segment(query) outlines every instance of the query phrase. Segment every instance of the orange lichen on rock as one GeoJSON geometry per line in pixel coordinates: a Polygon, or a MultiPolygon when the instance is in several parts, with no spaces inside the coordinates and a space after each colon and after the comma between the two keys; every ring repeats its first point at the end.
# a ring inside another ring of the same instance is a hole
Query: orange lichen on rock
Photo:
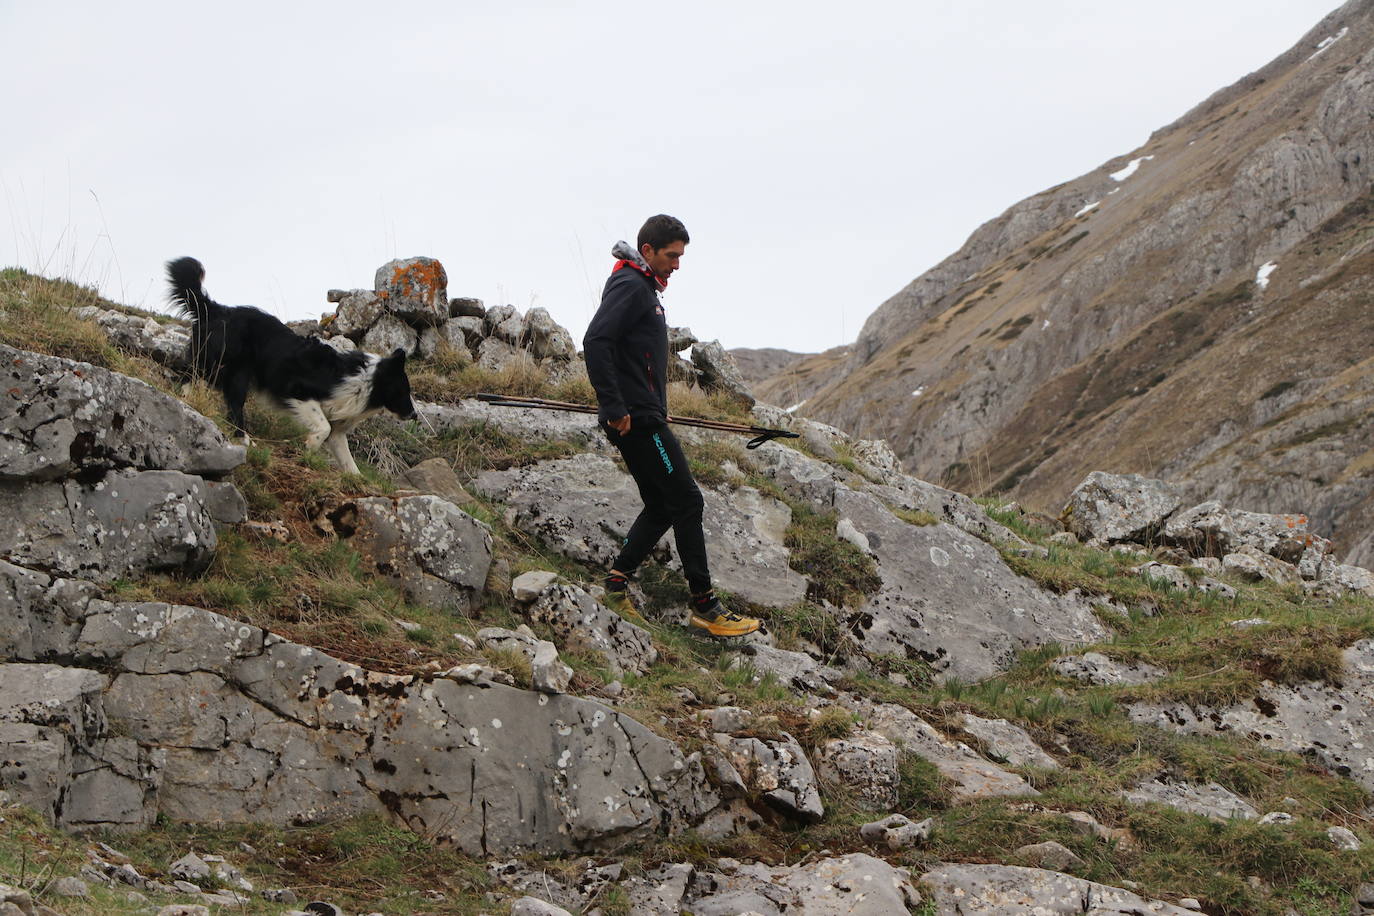
{"type": "Polygon", "coordinates": [[[446,287],[447,283],[446,271],[438,261],[429,260],[400,265],[394,268],[390,286],[398,291],[404,296],[413,296],[425,298],[446,287]]]}

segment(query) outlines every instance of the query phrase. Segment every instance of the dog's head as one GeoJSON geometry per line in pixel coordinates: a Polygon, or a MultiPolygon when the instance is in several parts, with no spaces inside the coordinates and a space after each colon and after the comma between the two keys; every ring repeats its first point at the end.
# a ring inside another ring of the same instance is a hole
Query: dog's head
{"type": "Polygon", "coordinates": [[[405,366],[407,352],[402,348],[397,348],[391,356],[382,359],[377,365],[374,376],[374,403],[379,401],[382,407],[392,412],[403,419],[413,419],[418,415],[411,397],[411,389],[405,366]]]}

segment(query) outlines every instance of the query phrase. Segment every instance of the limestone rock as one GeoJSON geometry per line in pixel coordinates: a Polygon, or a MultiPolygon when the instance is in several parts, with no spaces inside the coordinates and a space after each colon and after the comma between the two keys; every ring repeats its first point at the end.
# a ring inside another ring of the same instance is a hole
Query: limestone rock
{"type": "Polygon", "coordinates": [[[483,300],[472,298],[456,297],[449,300],[449,314],[453,317],[470,317],[483,318],[487,312],[483,300]]]}
{"type": "Polygon", "coordinates": [[[244,447],[229,444],[213,422],[143,382],[89,364],[27,352],[0,343],[0,387],[7,393],[0,401],[0,482],[19,480],[54,480],[104,469],[173,470],[195,475],[217,477],[226,474],[245,460],[244,447]]]}
{"type": "Polygon", "coordinates": [[[835,494],[835,508],[865,534],[878,558],[882,586],[846,619],[846,627],[867,654],[918,657],[929,663],[938,676],[977,682],[1008,668],[1018,651],[1053,641],[1071,645],[1101,641],[1109,632],[1085,602],[1051,594],[1012,572],[992,546],[951,525],[914,526],[893,515],[875,496],[840,488],[835,494]]]}
{"type": "Polygon", "coordinates": [[[1311,547],[1316,554],[1330,554],[1331,542],[1309,531],[1306,515],[1282,514],[1278,515],[1227,509],[1216,501],[1208,501],[1178,513],[1169,520],[1164,532],[1166,540],[1186,546],[1195,556],[1223,557],[1245,546],[1296,565],[1304,553],[1311,547]]]}
{"type": "Polygon", "coordinates": [[[72,876],[65,876],[56,879],[47,887],[47,892],[57,897],[82,899],[90,897],[89,886],[82,879],[72,876]]]}
{"type": "Polygon", "coordinates": [[[1359,851],[1362,847],[1362,843],[1354,833],[1346,827],[1333,826],[1328,828],[1327,835],[1335,848],[1344,851],[1359,851]]]}
{"type": "Polygon", "coordinates": [[[402,349],[409,355],[415,355],[419,348],[419,335],[417,331],[398,317],[388,313],[379,318],[363,335],[359,343],[360,348],[374,354],[382,356],[389,356],[397,349],[402,349]]]}
{"type": "Polygon", "coordinates": [[[692,361],[699,371],[703,387],[724,392],[748,406],[753,407],[755,400],[744,381],[733,359],[717,340],[704,343],[697,343],[692,346],[692,361]]]}
{"type": "Polygon", "coordinates": [[[417,355],[422,358],[432,358],[442,350],[446,350],[448,359],[460,367],[471,364],[473,359],[464,327],[456,323],[456,319],[449,319],[439,326],[422,328],[418,335],[417,355]]]}
{"type": "Polygon", "coordinates": [[[1364,738],[1374,730],[1374,640],[1360,640],[1344,650],[1340,686],[1317,682],[1285,687],[1265,682],[1255,698],[1228,707],[1192,706],[1183,703],[1135,704],[1127,711],[1132,720],[1181,733],[1202,735],[1231,734],[1246,736],[1262,746],[1292,752],[1313,759],[1374,791],[1374,756],[1364,738]]]}
{"type": "Polygon", "coordinates": [[[986,914],[990,916],[1019,913],[1071,914],[1086,913],[1095,916],[1196,916],[1194,912],[1164,902],[1149,900],[1129,891],[1042,869],[997,865],[943,864],[920,876],[920,886],[935,903],[938,914],[986,914]]]}
{"type": "Polygon", "coordinates": [[[1072,493],[1065,508],[1069,529],[1084,540],[1099,538],[1108,542],[1132,541],[1141,542],[1161,531],[1164,522],[1181,504],[1181,496],[1175,488],[1166,482],[1135,475],[1115,475],[1094,471],[1072,493]]]}
{"type": "Polygon", "coordinates": [[[935,766],[952,784],[952,794],[959,800],[1006,796],[1035,796],[1040,794],[1021,777],[993,764],[980,756],[966,745],[947,739],[933,727],[904,707],[893,704],[874,704],[845,695],[843,703],[864,717],[868,728],[881,734],[902,749],[915,753],[935,766]]]}
{"type": "Polygon", "coordinates": [[[548,694],[561,694],[567,692],[573,673],[572,669],[559,659],[557,650],[553,643],[536,638],[523,624],[520,631],[512,631],[499,628],[484,628],[478,631],[477,636],[480,644],[501,648],[512,648],[526,657],[530,661],[532,685],[536,691],[548,694]]]}
{"type": "Polygon", "coordinates": [[[775,442],[767,442],[744,456],[749,466],[773,480],[790,496],[826,507],[832,506],[841,477],[831,465],[803,454],[797,450],[775,442]]]}
{"type": "Polygon", "coordinates": [[[900,779],[898,765],[898,749],[890,740],[875,732],[862,732],[843,738],[836,738],[823,741],[816,750],[815,768],[821,778],[833,784],[847,788],[872,810],[889,810],[897,804],[900,779]]]}
{"type": "Polygon", "coordinates": [[[551,586],[543,591],[527,612],[530,619],[550,625],[564,646],[584,649],[602,655],[613,672],[619,674],[624,672],[643,673],[657,660],[658,654],[649,632],[605,608],[580,587],[564,584],[551,586]]]}
{"type": "Polygon", "coordinates": [[[771,867],[728,859],[716,859],[713,870],[697,872],[683,909],[697,916],[739,916],[749,912],[773,916],[784,913],[802,916],[897,916],[909,913],[923,901],[908,872],[862,852],[845,856],[828,858],[804,865],[771,867]]]}
{"type": "Polygon", "coordinates": [[[549,571],[530,571],[517,576],[512,582],[512,595],[518,602],[526,604],[534,601],[547,589],[557,581],[559,574],[549,571]]]}
{"type": "Polygon", "coordinates": [[[113,343],[124,350],[144,356],[170,368],[189,371],[190,366],[186,357],[190,343],[190,332],[183,323],[161,323],[150,315],[142,316],[90,306],[72,310],[78,317],[96,321],[113,343]]]}
{"type": "MultiPolygon", "coordinates": [[[[493,336],[499,328],[513,318],[520,320],[520,314],[514,306],[507,304],[489,307],[483,317],[484,330],[482,336],[487,337],[493,336]]],[[[518,338],[518,334],[505,341],[514,345],[518,338]]]]}
{"type": "Polygon", "coordinates": [[[439,497],[460,508],[472,505],[474,500],[464,487],[448,461],[436,457],[421,462],[404,473],[405,482],[423,494],[427,494],[439,497]]]}
{"type": "Polygon", "coordinates": [[[1152,561],[1133,568],[1133,573],[1143,578],[1163,581],[1173,588],[1186,591],[1194,590],[1201,593],[1216,593],[1226,600],[1232,599],[1237,595],[1234,588],[1208,576],[1193,577],[1183,567],[1152,561]]]}
{"type": "Polygon", "coordinates": [[[1278,559],[1246,543],[1222,558],[1223,568],[1226,572],[1234,574],[1251,581],[1267,580],[1280,584],[1296,583],[1301,580],[1297,568],[1291,564],[1278,559]]]}
{"type": "Polygon", "coordinates": [[[962,728],[981,742],[989,755],[1012,766],[1033,766],[1048,769],[1058,769],[1059,763],[1032,740],[1025,730],[1003,719],[985,719],[970,713],[963,713],[958,720],[962,728]]]}
{"type": "Polygon", "coordinates": [[[1032,863],[1036,867],[1062,872],[1083,865],[1083,860],[1069,849],[1056,841],[1047,841],[1042,843],[1023,846],[1015,850],[1014,855],[1021,860],[1032,863]]]}
{"type": "Polygon", "coordinates": [[[493,336],[482,340],[475,353],[477,367],[494,374],[506,371],[516,360],[529,360],[528,355],[521,352],[511,343],[501,338],[493,336]]]}
{"type": "Polygon", "coordinates": [[[46,642],[56,654],[107,673],[28,664],[0,666],[7,675],[0,697],[26,697],[18,685],[30,685],[42,702],[16,702],[0,724],[0,759],[20,763],[26,785],[53,798],[66,794],[63,818],[89,817],[89,825],[118,826],[105,812],[129,811],[125,824],[138,827],[159,813],[175,821],[282,824],[311,822],[382,810],[475,854],[522,849],[556,852],[588,850],[689,826],[717,804],[700,764],[634,721],[592,701],[502,687],[487,679],[419,678],[373,673],[204,610],[153,603],[48,602],[65,590],[36,574],[0,577],[13,583],[0,591],[25,604],[28,646],[46,642]],[[43,674],[52,669],[75,686],[56,692],[43,674]],[[58,695],[71,698],[53,707],[48,700],[58,695]]]}
{"type": "Polygon", "coordinates": [[[511,905],[510,916],[573,916],[568,910],[531,896],[525,896],[517,900],[511,905]]]}
{"type": "Polygon", "coordinates": [[[389,312],[413,327],[438,325],[449,317],[449,303],[447,293],[447,275],[440,261],[427,257],[414,257],[391,261],[377,269],[373,287],[384,301],[389,312]]]}
{"type": "Polygon", "coordinates": [[[875,845],[883,845],[893,852],[909,848],[923,842],[929,838],[934,822],[934,818],[929,818],[919,823],[915,823],[902,814],[893,814],[886,818],[865,824],[860,829],[860,835],[866,841],[875,845]]]}
{"type": "Polygon", "coordinates": [[[19,484],[13,481],[0,482],[0,516],[13,521],[0,529],[0,554],[21,566],[41,568],[70,577],[106,582],[155,570],[182,568],[196,572],[211,561],[218,540],[214,522],[206,508],[210,499],[205,480],[175,471],[112,470],[88,483],[73,479],[19,484]]]}
{"type": "Polygon", "coordinates": [[[1052,666],[1056,673],[1088,684],[1103,685],[1140,685],[1154,682],[1168,675],[1167,671],[1147,663],[1128,663],[1115,660],[1099,652],[1089,652],[1082,655],[1063,656],[1053,661],[1052,666]]]}
{"type": "Polygon", "coordinates": [[[159,787],[160,755],[147,753],[128,738],[110,736],[103,694],[108,678],[92,670],[46,664],[0,663],[0,789],[16,793],[15,798],[68,829],[139,829],[151,826],[156,810],[154,801],[159,787]]]}
{"type": "Polygon", "coordinates": [[[824,810],[816,783],[814,770],[799,743],[791,735],[784,733],[779,739],[738,738],[717,734],[714,739],[751,791],[759,794],[766,801],[787,815],[809,822],[817,821],[823,816],[824,810]]]}
{"type": "Polygon", "coordinates": [[[348,540],[379,573],[395,578],[413,600],[430,606],[467,610],[473,594],[483,589],[492,560],[493,540],[489,527],[439,496],[421,495],[395,498],[365,497],[340,504],[326,513],[335,533],[348,540]]]}
{"type": "Polygon", "coordinates": [[[783,650],[764,645],[747,645],[729,664],[731,671],[750,667],[758,674],[772,674],[778,682],[798,690],[826,695],[835,692],[828,680],[840,678],[841,672],[825,667],[805,653],[783,650]]]}
{"type": "Polygon", "coordinates": [[[1138,804],[1153,802],[1217,820],[1226,820],[1234,818],[1249,820],[1258,817],[1258,811],[1247,801],[1215,783],[1196,785],[1184,783],[1168,783],[1157,780],[1142,783],[1133,789],[1122,793],[1122,797],[1131,802],[1138,804]]]}
{"type": "Polygon", "coordinates": [[[519,337],[520,344],[530,352],[537,359],[551,358],[565,360],[570,360],[576,355],[577,349],[570,333],[552,319],[547,310],[540,306],[529,310],[525,317],[519,337]]]}
{"type": "Polygon", "coordinates": [[[338,301],[334,319],[330,326],[331,333],[359,342],[386,312],[386,300],[371,290],[352,290],[344,293],[338,301]]]}
{"type": "Polygon", "coordinates": [[[194,853],[188,853],[170,864],[168,868],[168,874],[174,877],[189,881],[203,881],[211,876],[210,865],[194,853]]]}
{"type": "Polygon", "coordinates": [[[682,327],[668,327],[669,352],[674,354],[682,352],[698,343],[698,339],[692,332],[690,328],[682,327]]]}
{"type": "Polygon", "coordinates": [[[595,417],[582,414],[545,410],[535,410],[490,405],[474,399],[466,399],[452,405],[418,404],[417,409],[437,432],[464,432],[487,426],[532,443],[558,443],[567,445],[580,452],[587,451],[615,455],[614,447],[597,427],[595,417]]]}
{"type": "Polygon", "coordinates": [[[475,354],[483,340],[487,337],[484,319],[480,316],[460,316],[449,319],[444,326],[444,335],[450,341],[456,343],[460,334],[470,354],[475,354]]]}

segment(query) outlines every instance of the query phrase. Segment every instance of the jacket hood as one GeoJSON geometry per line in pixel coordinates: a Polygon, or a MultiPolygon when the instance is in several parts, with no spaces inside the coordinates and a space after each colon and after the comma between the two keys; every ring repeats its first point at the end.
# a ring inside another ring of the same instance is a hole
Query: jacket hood
{"type": "Polygon", "coordinates": [[[640,252],[626,241],[620,240],[614,244],[611,251],[612,255],[618,259],[613,272],[628,266],[647,276],[655,282],[657,290],[666,290],[667,282],[654,273],[640,252]]]}

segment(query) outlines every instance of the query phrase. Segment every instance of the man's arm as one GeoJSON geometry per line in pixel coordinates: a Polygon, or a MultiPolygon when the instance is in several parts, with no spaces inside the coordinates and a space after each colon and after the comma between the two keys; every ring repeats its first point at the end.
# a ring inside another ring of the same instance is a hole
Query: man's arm
{"type": "Polygon", "coordinates": [[[609,283],[599,308],[588,327],[583,339],[584,356],[589,379],[596,392],[599,406],[599,419],[612,425],[623,433],[629,430],[628,410],[621,392],[617,375],[614,356],[615,350],[627,331],[639,317],[640,298],[633,282],[609,283]],[[624,429],[619,428],[623,421],[624,429]]]}

